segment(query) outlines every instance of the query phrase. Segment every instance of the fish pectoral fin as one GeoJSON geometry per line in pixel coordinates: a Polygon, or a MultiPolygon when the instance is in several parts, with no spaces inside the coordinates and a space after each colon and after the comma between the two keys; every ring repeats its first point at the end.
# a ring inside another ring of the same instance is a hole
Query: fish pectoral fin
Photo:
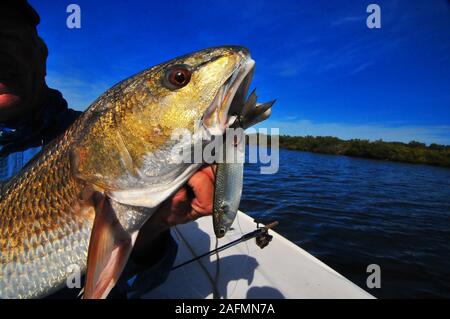
{"type": "Polygon", "coordinates": [[[90,299],[105,298],[116,283],[120,276],[126,264],[132,249],[132,240],[130,235],[125,231],[117,218],[114,210],[108,198],[99,192],[93,193],[93,200],[96,214],[91,234],[88,253],[86,276],[83,299],[90,299]]]}

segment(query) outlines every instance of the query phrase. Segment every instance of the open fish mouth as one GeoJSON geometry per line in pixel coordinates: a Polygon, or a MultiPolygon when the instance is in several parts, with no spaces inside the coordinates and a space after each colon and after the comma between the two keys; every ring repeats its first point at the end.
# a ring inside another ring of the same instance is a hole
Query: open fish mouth
{"type": "MultiPolygon", "coordinates": [[[[220,88],[203,119],[203,124],[210,134],[217,136],[228,135],[227,128],[240,128],[245,129],[268,118],[271,113],[271,108],[275,101],[264,103],[258,103],[255,89],[248,95],[249,88],[254,74],[255,62],[246,51],[241,51],[242,59],[231,75],[220,88]]],[[[216,168],[213,207],[213,227],[217,238],[222,238],[230,228],[237,214],[242,193],[243,185],[244,166],[242,161],[245,139],[239,137],[232,143],[226,142],[219,151],[220,160],[216,168]]]]}
{"type": "Polygon", "coordinates": [[[246,54],[231,75],[220,88],[213,101],[206,111],[203,117],[203,124],[208,130],[211,135],[222,135],[227,127],[238,127],[247,128],[268,118],[271,113],[271,107],[275,101],[263,103],[257,103],[256,90],[253,90],[249,96],[248,91],[254,74],[255,62],[248,53],[246,54]]]}

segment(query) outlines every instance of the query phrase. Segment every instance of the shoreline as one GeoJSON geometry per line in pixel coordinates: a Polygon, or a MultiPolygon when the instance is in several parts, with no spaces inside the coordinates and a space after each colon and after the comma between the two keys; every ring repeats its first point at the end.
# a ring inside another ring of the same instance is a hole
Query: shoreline
{"type": "MultiPolygon", "coordinates": [[[[351,157],[394,162],[414,164],[423,164],[441,167],[450,168],[450,146],[433,143],[429,145],[415,141],[407,143],[399,142],[388,142],[380,140],[372,141],[361,139],[342,140],[336,137],[328,136],[297,136],[279,135],[279,147],[282,149],[301,151],[331,155],[342,155],[351,157]]],[[[267,138],[267,145],[270,146],[271,138],[267,138]]],[[[248,135],[246,144],[249,144],[248,135]]]]}

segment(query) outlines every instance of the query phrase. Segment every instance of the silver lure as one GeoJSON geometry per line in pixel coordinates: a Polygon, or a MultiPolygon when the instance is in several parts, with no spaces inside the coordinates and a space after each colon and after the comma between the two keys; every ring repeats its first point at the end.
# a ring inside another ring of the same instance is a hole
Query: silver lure
{"type": "MultiPolygon", "coordinates": [[[[222,148],[222,156],[223,162],[217,164],[213,205],[213,225],[215,234],[217,238],[222,238],[230,228],[237,214],[241,198],[243,186],[243,181],[245,141],[245,135],[242,129],[242,136],[238,136],[233,143],[226,143],[222,148]]],[[[257,101],[255,89],[249,96],[238,119],[232,126],[244,129],[249,127],[268,118],[271,113],[271,108],[275,101],[260,104],[255,102],[257,101]]]]}

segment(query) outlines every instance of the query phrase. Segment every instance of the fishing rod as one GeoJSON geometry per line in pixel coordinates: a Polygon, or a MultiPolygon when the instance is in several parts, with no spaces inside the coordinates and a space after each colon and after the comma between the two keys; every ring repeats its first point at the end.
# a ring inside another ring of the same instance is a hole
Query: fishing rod
{"type": "Polygon", "coordinates": [[[269,224],[259,228],[259,222],[255,221],[257,224],[257,229],[240,237],[240,238],[226,244],[203,254],[180,264],[170,269],[174,270],[191,263],[202,258],[222,251],[238,244],[249,240],[256,237],[256,243],[261,249],[265,247],[269,244],[273,237],[273,236],[269,235],[268,231],[279,224],[279,222],[275,221],[269,224]]]}

